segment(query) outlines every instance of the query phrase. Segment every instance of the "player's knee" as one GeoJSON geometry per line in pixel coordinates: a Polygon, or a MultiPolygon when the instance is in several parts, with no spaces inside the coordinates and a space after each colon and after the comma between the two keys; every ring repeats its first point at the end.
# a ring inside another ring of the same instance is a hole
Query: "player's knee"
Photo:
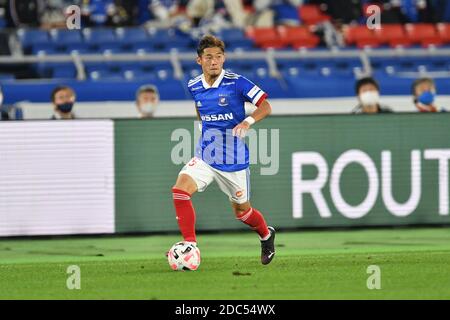
{"type": "Polygon", "coordinates": [[[175,184],[172,188],[172,193],[173,191],[173,189],[180,190],[185,192],[191,194],[191,195],[197,191],[197,186],[193,180],[189,177],[185,177],[184,175],[180,175],[175,184]]]}
{"type": "Polygon", "coordinates": [[[245,202],[247,203],[239,204],[233,203],[232,205],[235,216],[237,217],[241,216],[247,212],[251,207],[251,206],[249,202],[245,202]]]}

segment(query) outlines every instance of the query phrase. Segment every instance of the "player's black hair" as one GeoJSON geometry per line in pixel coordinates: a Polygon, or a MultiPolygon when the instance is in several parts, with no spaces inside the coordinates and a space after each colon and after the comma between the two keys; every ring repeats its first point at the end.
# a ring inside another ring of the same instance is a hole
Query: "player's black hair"
{"type": "Polygon", "coordinates": [[[74,94],[75,94],[74,90],[71,87],[63,85],[61,85],[54,88],[51,93],[51,101],[53,102],[55,101],[55,97],[58,92],[64,90],[69,90],[74,94]]]}
{"type": "Polygon", "coordinates": [[[216,37],[211,35],[206,35],[199,41],[197,49],[197,53],[199,57],[203,54],[204,49],[217,47],[221,49],[223,53],[224,51],[225,53],[225,45],[223,41],[216,37]]]}
{"type": "Polygon", "coordinates": [[[359,95],[360,88],[363,86],[367,84],[371,84],[375,86],[379,92],[380,90],[380,88],[378,83],[374,78],[370,77],[366,77],[361,79],[360,79],[356,82],[355,87],[355,91],[356,95],[359,95]]]}

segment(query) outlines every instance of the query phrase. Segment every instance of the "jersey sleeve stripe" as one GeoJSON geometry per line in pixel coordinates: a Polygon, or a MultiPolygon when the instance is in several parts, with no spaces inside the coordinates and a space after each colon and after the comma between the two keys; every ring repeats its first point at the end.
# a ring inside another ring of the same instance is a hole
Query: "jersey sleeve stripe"
{"type": "Polygon", "coordinates": [[[255,105],[258,107],[262,104],[262,102],[266,99],[268,95],[265,93],[264,93],[261,98],[257,101],[255,105]]]}
{"type": "Polygon", "coordinates": [[[256,104],[259,100],[265,93],[264,91],[260,90],[258,94],[256,95],[252,101],[252,102],[255,106],[256,104]]]}
{"type": "Polygon", "coordinates": [[[188,87],[190,87],[196,84],[202,80],[200,79],[197,80],[192,82],[190,82],[188,83],[188,87]]]}
{"type": "Polygon", "coordinates": [[[260,89],[259,87],[255,85],[247,94],[247,96],[251,99],[255,98],[254,97],[260,89]]]}

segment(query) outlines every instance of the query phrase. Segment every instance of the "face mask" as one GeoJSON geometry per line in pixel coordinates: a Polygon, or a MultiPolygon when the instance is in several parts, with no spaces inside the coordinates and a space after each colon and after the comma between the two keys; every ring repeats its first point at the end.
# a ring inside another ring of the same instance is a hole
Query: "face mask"
{"type": "Polygon", "coordinates": [[[74,103],[70,102],[66,103],[60,104],[57,105],[57,109],[63,113],[67,113],[71,112],[74,103]]]}
{"type": "Polygon", "coordinates": [[[378,104],[380,100],[380,96],[378,92],[376,91],[369,91],[365,92],[360,95],[361,104],[364,106],[369,106],[376,105],[378,104]]]}
{"type": "Polygon", "coordinates": [[[417,101],[422,104],[425,105],[432,105],[435,99],[435,93],[434,93],[431,91],[425,91],[418,97],[417,101]]]}
{"type": "Polygon", "coordinates": [[[149,114],[153,113],[156,107],[156,104],[154,103],[145,103],[141,105],[141,111],[144,113],[149,114]]]}

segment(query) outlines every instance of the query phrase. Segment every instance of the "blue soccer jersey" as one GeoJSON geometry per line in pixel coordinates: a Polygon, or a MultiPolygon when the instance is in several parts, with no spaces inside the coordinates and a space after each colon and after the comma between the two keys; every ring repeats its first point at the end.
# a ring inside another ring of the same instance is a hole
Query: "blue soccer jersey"
{"type": "Polygon", "coordinates": [[[252,82],[244,77],[240,75],[222,70],[221,74],[211,87],[205,80],[204,75],[199,76],[189,81],[188,87],[202,121],[202,136],[196,151],[196,156],[200,158],[213,167],[219,170],[230,172],[243,170],[249,167],[249,151],[247,146],[243,140],[232,135],[232,129],[245,119],[245,102],[247,101],[252,103],[258,107],[266,98],[267,94],[252,82]]]}

